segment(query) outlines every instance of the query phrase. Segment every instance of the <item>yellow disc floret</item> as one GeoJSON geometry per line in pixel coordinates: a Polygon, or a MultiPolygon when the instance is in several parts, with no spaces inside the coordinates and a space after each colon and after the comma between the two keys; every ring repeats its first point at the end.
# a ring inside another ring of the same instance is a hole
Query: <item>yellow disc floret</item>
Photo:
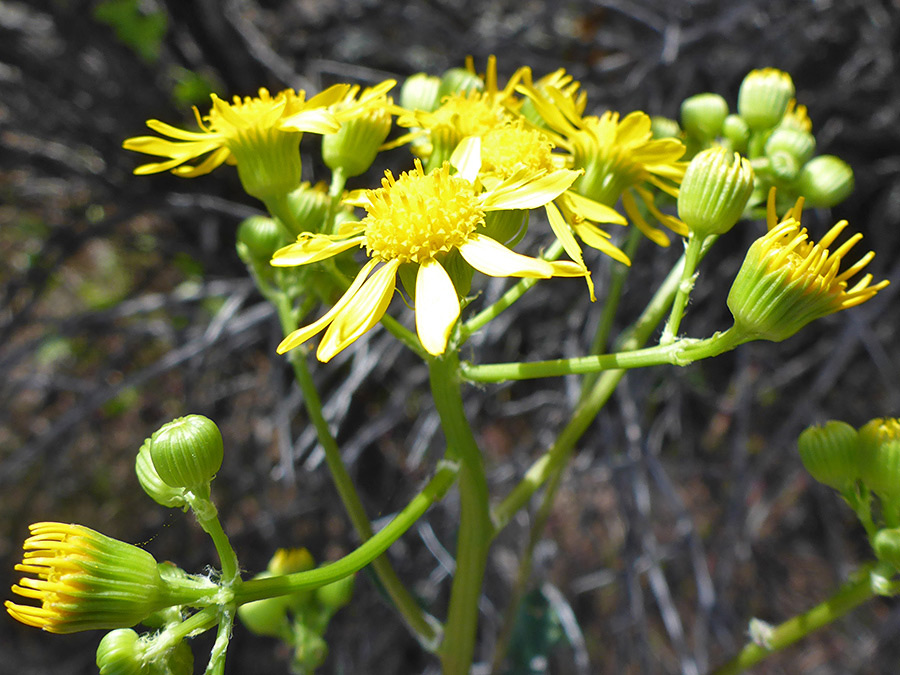
{"type": "Polygon", "coordinates": [[[420,162],[416,159],[415,170],[403,173],[396,180],[388,171],[382,181],[382,188],[369,192],[368,214],[364,220],[367,251],[371,257],[387,261],[392,260],[420,263],[433,258],[435,254],[448,251],[465,243],[478,226],[484,223],[484,213],[472,184],[460,176],[450,175],[448,163],[426,175],[420,162]]]}
{"type": "Polygon", "coordinates": [[[551,171],[555,168],[551,152],[553,145],[543,134],[535,130],[527,128],[522,120],[493,129],[482,137],[481,144],[482,171],[503,178],[507,178],[524,169],[530,172],[551,171]]]}

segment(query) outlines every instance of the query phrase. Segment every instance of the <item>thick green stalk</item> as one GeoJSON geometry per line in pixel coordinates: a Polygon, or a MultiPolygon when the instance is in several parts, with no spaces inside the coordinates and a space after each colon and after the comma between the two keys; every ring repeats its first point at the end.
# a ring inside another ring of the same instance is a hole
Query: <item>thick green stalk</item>
{"type": "MultiPolygon", "coordinates": [[[[711,675],[736,675],[757,664],[772,654],[784,649],[824,626],[834,621],[883,591],[876,591],[877,585],[873,583],[872,570],[862,570],[857,578],[844,585],[835,595],[810,610],[766,631],[763,644],[751,643],[746,645],[738,655],[714,671],[711,675]]],[[[894,588],[892,592],[896,593],[898,589],[894,588]]]]}
{"type": "Polygon", "coordinates": [[[385,551],[423,515],[432,504],[442,498],[455,480],[460,468],[456,464],[444,461],[440,463],[434,476],[428,483],[389,524],[346,556],[336,561],[312,570],[292,574],[245,581],[234,589],[234,604],[240,605],[251,601],[290,594],[300,590],[316,588],[353,574],[370,563],[385,551]]]}
{"type": "Polygon", "coordinates": [[[186,498],[200,526],[212,539],[221,563],[222,571],[222,581],[226,587],[230,587],[241,580],[238,560],[235,552],[219,520],[216,508],[209,496],[209,487],[207,483],[205,489],[187,493],[186,498]]]}
{"type": "MultiPolygon", "coordinates": [[[[307,412],[317,432],[319,441],[324,450],[326,462],[345,509],[360,539],[364,541],[370,539],[373,535],[370,522],[341,457],[339,449],[322,412],[321,402],[305,360],[305,350],[293,350],[290,358],[297,382],[301,390],[307,412]]],[[[399,578],[387,557],[381,556],[372,562],[373,569],[399,612],[424,644],[432,645],[438,636],[435,626],[438,622],[423,610],[399,578]]]]}
{"type": "Polygon", "coordinates": [[[716,356],[746,341],[746,335],[733,328],[723,332],[717,333],[707,339],[697,340],[682,339],[671,344],[609,354],[542,361],[475,365],[462,364],[461,373],[467,380],[480,382],[498,382],[600,372],[615,369],[630,369],[667,364],[685,366],[697,360],[716,356]]]}
{"type": "Polygon", "coordinates": [[[489,497],[482,456],[465,415],[461,393],[457,353],[448,351],[443,357],[429,359],[429,370],[432,393],[447,441],[447,457],[459,461],[460,518],[457,539],[456,568],[451,590],[450,603],[443,641],[439,650],[443,668],[443,675],[465,675],[469,672],[473,658],[478,621],[478,607],[489,548],[493,532],[489,510],[489,497]]]}

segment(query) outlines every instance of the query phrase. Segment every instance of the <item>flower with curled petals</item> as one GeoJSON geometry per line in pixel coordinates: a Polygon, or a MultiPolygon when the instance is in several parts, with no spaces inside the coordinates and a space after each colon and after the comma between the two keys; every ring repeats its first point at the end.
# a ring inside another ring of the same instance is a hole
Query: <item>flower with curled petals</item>
{"type": "Polygon", "coordinates": [[[301,234],[298,241],[276,252],[271,263],[276,266],[296,266],[320,261],[356,247],[365,247],[370,259],[337,303],[320,319],[289,334],[278,347],[279,354],[294,348],[325,329],[316,356],[325,363],[379,322],[393,297],[399,267],[407,262],[416,265],[415,298],[416,331],[427,353],[438,356],[446,351],[451,331],[461,312],[457,290],[442,263],[447,255],[457,251],[471,267],[489,276],[547,278],[555,276],[584,276],[584,268],[569,262],[551,262],[518,254],[480,232],[487,212],[512,209],[530,209],[545,205],[567,189],[579,174],[565,169],[529,173],[522,171],[484,191],[465,175],[451,174],[448,162],[430,173],[426,173],[417,159],[414,169],[396,178],[387,170],[381,188],[367,191],[362,202],[368,215],[359,222],[344,224],[339,235],[301,234]]]}

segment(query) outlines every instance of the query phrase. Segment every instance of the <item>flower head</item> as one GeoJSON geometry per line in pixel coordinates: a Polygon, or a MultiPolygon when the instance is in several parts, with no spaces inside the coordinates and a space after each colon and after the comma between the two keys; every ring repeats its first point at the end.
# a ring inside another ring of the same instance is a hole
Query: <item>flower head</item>
{"type": "Polygon", "coordinates": [[[23,561],[14,568],[29,575],[12,587],[13,592],[23,597],[40,601],[40,606],[17,604],[7,600],[5,606],[12,617],[23,623],[54,633],[70,633],[84,630],[129,627],[141,621],[153,612],[176,602],[170,603],[154,557],[145,550],[108,537],[83,526],[49,522],[30,525],[31,536],[25,540],[23,561]]]}
{"type": "Polygon", "coordinates": [[[451,330],[461,312],[457,290],[442,263],[450,255],[458,254],[473,268],[491,276],[548,278],[554,276],[584,276],[585,270],[572,263],[550,262],[517,254],[479,231],[484,225],[486,213],[499,210],[536,208],[553,200],[571,185],[578,173],[564,169],[547,172],[519,172],[483,192],[466,174],[451,174],[448,162],[428,174],[417,159],[413,170],[395,177],[387,170],[380,189],[367,191],[361,204],[368,214],[361,222],[344,224],[340,235],[301,235],[297,242],[277,251],[271,263],[277,266],[302,265],[322,260],[355,247],[365,247],[369,259],[340,300],[321,319],[288,335],[278,348],[279,354],[296,347],[328,327],[316,353],[319,359],[326,362],[381,320],[392,298],[400,265],[417,265],[415,292],[417,333],[425,349],[434,356],[445,352],[451,330]]]}
{"type": "Polygon", "coordinates": [[[868,274],[848,289],[848,280],[858,274],[874,257],[872,250],[844,271],[840,270],[844,258],[863,235],[857,233],[832,251],[828,249],[848,224],[845,220],[834,225],[818,243],[810,242],[807,230],[800,225],[802,198],[780,223],[775,214],[774,189],[769,194],[767,219],[769,232],[752,244],[733,284],[727,300],[737,328],[753,338],[780,341],[791,336],[810,321],[866,302],[890,283],[886,279],[872,286],[872,275],[868,274]]]}
{"type": "Polygon", "coordinates": [[[300,184],[300,167],[299,144],[303,132],[329,133],[339,130],[338,120],[326,108],[342,98],[349,89],[349,85],[336,85],[307,100],[304,91],[285,90],[273,97],[266,89],[260,89],[257,97],[234,97],[232,104],[212,94],[212,106],[208,114],[202,117],[195,107],[194,112],[200,131],[187,131],[153,119],[147,121],[147,126],[166,138],[144,136],[127,139],[122,145],[126,149],[166,158],[164,161],[145,164],[136,168],[134,174],[143,175],[167,171],[183,177],[195,177],[206,174],[224,163],[237,164],[242,183],[249,194],[260,198],[276,192],[288,192],[300,184]],[[205,159],[196,164],[191,162],[205,155],[205,159]]]}
{"type": "Polygon", "coordinates": [[[582,196],[610,208],[620,199],[629,218],[645,235],[659,245],[666,246],[670,243],[663,231],[651,225],[641,213],[637,203],[639,199],[657,220],[676,233],[686,236],[689,231],[681,221],[658,210],[650,188],[654,187],[676,198],[687,163],[680,160],[686,147],[675,138],[653,139],[650,116],[637,110],[620,119],[619,113],[607,112],[600,117],[583,115],[573,99],[552,86],[545,86],[542,93],[535,87],[520,85],[519,89],[526,94],[547,126],[546,132],[555,145],[569,152],[569,167],[585,171],[573,188],[582,196]]]}

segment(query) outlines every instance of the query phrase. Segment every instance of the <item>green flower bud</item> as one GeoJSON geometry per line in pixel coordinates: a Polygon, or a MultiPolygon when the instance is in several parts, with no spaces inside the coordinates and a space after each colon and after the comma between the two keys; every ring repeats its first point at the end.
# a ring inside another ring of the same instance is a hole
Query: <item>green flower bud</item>
{"type": "Polygon", "coordinates": [[[268,262],[271,258],[273,253],[286,243],[280,227],[272,218],[261,216],[252,216],[243,220],[240,224],[237,231],[237,240],[239,244],[243,244],[254,259],[263,262],[268,262]]]}
{"type": "Polygon", "coordinates": [[[163,482],[173,487],[192,489],[208,485],[220,468],[223,460],[223,440],[218,428],[210,419],[200,415],[189,415],[174,420],[161,428],[151,436],[150,447],[151,460],[163,482]]]}
{"type": "Polygon", "coordinates": [[[407,78],[400,90],[399,102],[400,106],[408,110],[419,110],[432,113],[440,104],[440,96],[441,78],[423,73],[418,73],[407,78]]]}
{"type": "Polygon", "coordinates": [[[772,153],[769,158],[769,171],[773,179],[780,184],[792,183],[796,178],[799,172],[800,168],[795,158],[787,152],[778,150],[772,153]]]}
{"type": "Polygon", "coordinates": [[[327,186],[323,183],[318,183],[313,186],[305,181],[288,195],[288,208],[295,223],[300,230],[306,232],[318,232],[322,230],[330,201],[327,186]]]}
{"type": "Polygon", "coordinates": [[[768,129],[778,124],[782,119],[795,92],[794,84],[788,73],[772,68],[751,71],[744,79],[740,87],[738,98],[738,112],[752,130],[756,131],[768,129]]]}
{"type": "Polygon", "coordinates": [[[804,430],[798,438],[798,450],[804,466],[816,481],[841,491],[853,484],[859,476],[859,457],[857,431],[845,422],[831,420],[821,427],[811,426],[804,430]]]}
{"type": "Polygon", "coordinates": [[[387,137],[391,129],[392,119],[390,112],[385,107],[372,107],[358,117],[345,121],[337,132],[322,136],[322,154],[325,164],[333,171],[341,170],[346,178],[362,174],[371,167],[380,147],[387,137]]]}
{"type": "Polygon", "coordinates": [[[687,225],[693,235],[703,238],[715,234],[723,234],[732,228],[740,218],[754,187],[754,175],[749,161],[720,147],[714,147],[700,152],[690,161],[681,184],[677,204],[679,218],[687,225]]]}
{"type": "Polygon", "coordinates": [[[16,569],[29,575],[12,587],[13,592],[26,598],[41,600],[41,606],[19,605],[8,601],[4,604],[11,616],[21,622],[54,633],[70,633],[86,630],[124,628],[135,625],[154,612],[165,607],[190,601],[176,589],[170,589],[161,577],[156,561],[149,552],[79,525],[45,522],[30,525],[31,536],[25,541],[23,561],[16,569]]]}
{"type": "Polygon", "coordinates": [[[802,166],[809,161],[815,152],[816,144],[815,136],[807,132],[780,126],[774,130],[768,138],[765,145],[765,155],[771,158],[774,153],[785,152],[793,158],[798,166],[802,166]]]}
{"type": "Polygon", "coordinates": [[[312,672],[324,663],[328,653],[327,644],[320,634],[300,621],[294,623],[293,639],[294,651],[292,662],[292,672],[312,672]]]}
{"type": "Polygon", "coordinates": [[[721,135],[729,141],[731,149],[742,154],[746,152],[750,136],[750,128],[740,115],[730,114],[724,119],[722,127],[721,135]]]}
{"type": "Polygon", "coordinates": [[[123,628],[109,632],[101,640],[96,651],[96,664],[99,669],[100,675],[146,675],[150,669],[144,658],[145,647],[140,637],[133,629],[123,628]]]}
{"type": "MultiPolygon", "coordinates": [[[[267,569],[268,573],[272,575],[281,575],[312,570],[316,565],[313,557],[306,548],[295,548],[291,549],[278,549],[270,560],[267,569]]],[[[285,597],[286,604],[295,612],[299,611],[308,605],[313,593],[313,589],[302,589],[285,597]]]]}
{"type": "Polygon", "coordinates": [[[883,499],[892,501],[900,498],[900,420],[893,418],[875,418],[859,429],[860,467],[860,480],[883,499]]]}
{"type": "Polygon", "coordinates": [[[449,69],[445,71],[441,78],[438,94],[438,101],[442,101],[445,96],[456,94],[465,94],[475,91],[482,91],[484,88],[484,83],[480,77],[475,73],[465,68],[458,67],[449,69]]]}
{"type": "Polygon", "coordinates": [[[150,453],[151,439],[147,438],[143,443],[136,458],[135,467],[138,480],[145,492],[160,505],[170,508],[185,508],[187,504],[184,497],[184,488],[173,487],[163,482],[153,465],[150,453]]]}
{"type": "Polygon", "coordinates": [[[853,172],[849,165],[838,157],[831,155],[822,155],[811,160],[803,167],[797,179],[797,188],[799,192],[806,200],[807,205],[813,207],[831,207],[841,202],[849,196],[854,186],[853,172]]]}
{"type": "Polygon", "coordinates": [[[325,609],[333,613],[350,602],[353,593],[355,582],[355,575],[348,576],[326,585],[320,587],[315,590],[315,597],[318,604],[325,609]]]}
{"type": "MultiPolygon", "coordinates": [[[[677,121],[663,116],[651,116],[651,132],[654,140],[669,138],[679,138],[682,130],[677,121]]],[[[526,99],[526,101],[531,101],[531,99],[526,99]]]]}
{"type": "Polygon", "coordinates": [[[684,100],[681,105],[681,125],[687,133],[701,140],[710,140],[718,136],[722,129],[723,123],[729,112],[727,103],[723,97],[714,93],[702,93],[690,97],[684,100]]]}
{"type": "MultiPolygon", "coordinates": [[[[243,624],[252,632],[258,635],[277,637],[282,637],[289,633],[290,625],[287,618],[288,599],[285,595],[251,602],[241,605],[237,611],[238,616],[243,624]]],[[[273,576],[270,572],[264,572],[255,576],[254,579],[261,579],[273,576]]]]}
{"type": "Polygon", "coordinates": [[[887,563],[900,571],[900,528],[886,529],[878,531],[872,541],[873,549],[878,559],[887,563]]]}

